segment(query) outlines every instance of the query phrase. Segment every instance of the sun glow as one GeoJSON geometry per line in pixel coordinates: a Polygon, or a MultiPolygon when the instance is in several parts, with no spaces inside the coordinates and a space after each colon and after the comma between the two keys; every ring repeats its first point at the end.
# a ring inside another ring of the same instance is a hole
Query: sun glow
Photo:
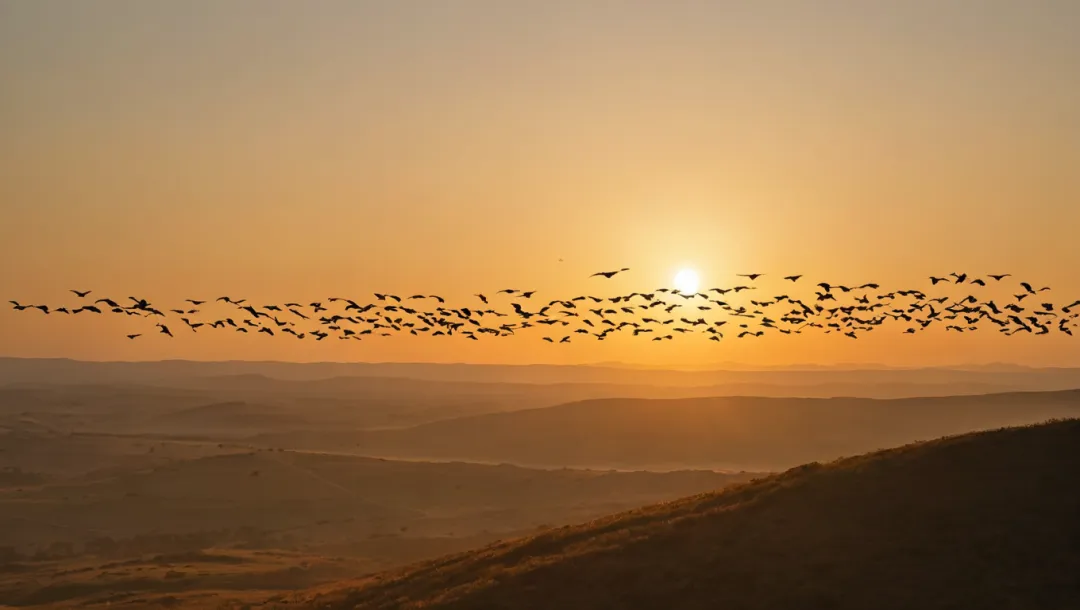
{"type": "Polygon", "coordinates": [[[700,278],[696,271],[689,269],[683,269],[678,272],[673,279],[673,285],[680,293],[687,294],[695,293],[699,290],[700,278]]]}

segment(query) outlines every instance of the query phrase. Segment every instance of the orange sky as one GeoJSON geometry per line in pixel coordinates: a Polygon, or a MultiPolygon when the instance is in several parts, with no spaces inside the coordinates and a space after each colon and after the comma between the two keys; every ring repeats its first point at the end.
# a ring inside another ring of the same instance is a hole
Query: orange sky
{"type": "MultiPolygon", "coordinates": [[[[1055,287],[1055,301],[1080,298],[1080,171],[1080,4],[1063,2],[960,2],[634,2],[458,3],[316,2],[0,2],[0,257],[0,297],[57,304],[71,287],[162,300],[233,294],[263,301],[434,291],[456,299],[509,286],[536,289],[547,299],[594,291],[593,271],[629,265],[634,272],[603,286],[639,290],[667,284],[682,266],[699,270],[706,286],[730,284],[737,272],[802,273],[816,280],[922,286],[929,274],[1009,272],[1055,287]]],[[[621,340],[553,347],[535,337],[478,342],[407,339],[310,344],[218,335],[127,342],[125,322],[46,319],[0,309],[0,354],[101,359],[221,359],[703,363],[875,362],[913,364],[997,361],[1080,365],[1080,348],[1066,336],[1004,338],[992,333],[906,337],[884,330],[864,339],[781,337],[716,345],[697,338],[657,345],[621,340]]]]}

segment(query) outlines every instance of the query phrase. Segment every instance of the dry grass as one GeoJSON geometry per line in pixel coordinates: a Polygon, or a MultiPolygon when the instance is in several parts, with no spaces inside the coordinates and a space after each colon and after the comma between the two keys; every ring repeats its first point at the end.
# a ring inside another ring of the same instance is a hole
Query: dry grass
{"type": "Polygon", "coordinates": [[[151,555],[142,558],[108,561],[91,558],[6,565],[0,576],[0,600],[12,606],[29,607],[79,607],[122,604],[126,607],[162,607],[172,605],[214,607],[251,598],[267,598],[274,592],[288,591],[372,567],[364,562],[292,552],[221,550],[151,555]]]}
{"type": "Polygon", "coordinates": [[[429,562],[401,571],[303,593],[287,601],[323,608],[483,610],[560,608],[811,609],[1080,608],[1080,420],[1070,420],[957,436],[841,460],[827,465],[811,464],[717,493],[704,494],[429,562]]]}

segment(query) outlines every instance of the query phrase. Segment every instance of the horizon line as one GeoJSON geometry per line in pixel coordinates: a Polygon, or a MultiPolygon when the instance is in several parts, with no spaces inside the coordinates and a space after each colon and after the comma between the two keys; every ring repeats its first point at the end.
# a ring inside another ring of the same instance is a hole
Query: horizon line
{"type": "Polygon", "coordinates": [[[99,360],[49,356],[33,357],[0,355],[0,360],[39,361],[60,361],[95,364],[160,364],[171,363],[222,364],[327,365],[377,366],[392,365],[498,367],[526,368],[534,367],[573,368],[639,369],[693,372],[726,371],[730,370],[785,371],[791,372],[829,370],[894,370],[963,369],[976,368],[980,369],[1009,368],[1035,370],[1080,368],[1080,364],[1038,365],[998,361],[983,363],[972,362],[963,363],[915,365],[897,365],[881,363],[855,363],[847,362],[831,364],[803,363],[768,365],[733,362],[694,364],[653,364],[613,361],[574,363],[497,363],[454,361],[337,361],[329,360],[309,361],[228,359],[222,360],[207,360],[182,358],[135,360],[99,360]]]}

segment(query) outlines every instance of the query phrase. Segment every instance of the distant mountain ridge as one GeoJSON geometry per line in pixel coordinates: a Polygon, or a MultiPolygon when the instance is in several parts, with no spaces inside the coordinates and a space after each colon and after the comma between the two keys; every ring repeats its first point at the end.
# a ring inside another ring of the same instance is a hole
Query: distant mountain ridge
{"type": "Polygon", "coordinates": [[[397,377],[437,381],[534,384],[569,383],[591,383],[685,387],[745,383],[777,385],[804,385],[822,383],[882,384],[887,383],[944,384],[981,383],[1016,390],[1050,390],[1080,387],[1080,368],[1018,368],[995,365],[966,367],[837,369],[830,367],[807,369],[723,370],[682,370],[586,365],[513,365],[403,363],[330,363],[157,361],[153,362],[94,362],[59,359],[0,358],[0,384],[20,382],[67,383],[146,383],[187,378],[256,374],[283,380],[313,380],[337,377],[397,377]]]}
{"type": "Polygon", "coordinates": [[[280,443],[303,447],[334,446],[360,454],[416,458],[507,462],[530,466],[553,466],[671,469],[691,467],[765,471],[784,469],[803,462],[826,460],[920,440],[1002,426],[1030,424],[1052,418],[1080,416],[1080,390],[902,399],[722,397],[664,399],[605,398],[580,401],[554,406],[449,419],[398,430],[270,435],[255,439],[262,443],[280,443]]]}

